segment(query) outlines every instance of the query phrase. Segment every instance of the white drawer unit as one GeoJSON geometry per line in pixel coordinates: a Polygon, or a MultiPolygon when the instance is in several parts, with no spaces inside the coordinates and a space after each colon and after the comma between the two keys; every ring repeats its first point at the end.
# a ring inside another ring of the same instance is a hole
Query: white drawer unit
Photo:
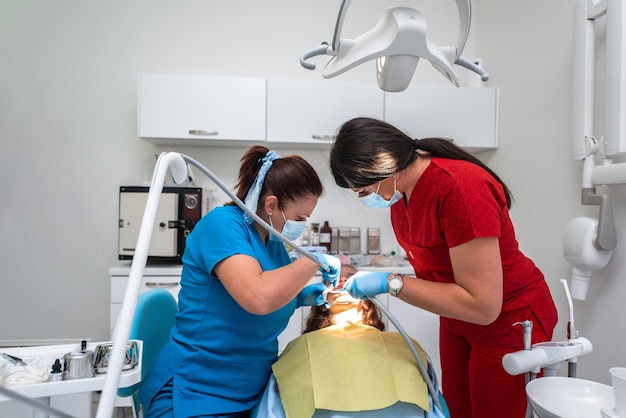
{"type": "MultiPolygon", "coordinates": [[[[140,293],[156,288],[165,288],[177,299],[180,288],[180,281],[182,270],[182,266],[178,265],[170,266],[156,266],[146,267],[140,289],[140,293]]],[[[110,327],[111,336],[118,317],[121,310],[127,286],[130,272],[130,266],[119,266],[109,268],[111,284],[110,327]]]]}

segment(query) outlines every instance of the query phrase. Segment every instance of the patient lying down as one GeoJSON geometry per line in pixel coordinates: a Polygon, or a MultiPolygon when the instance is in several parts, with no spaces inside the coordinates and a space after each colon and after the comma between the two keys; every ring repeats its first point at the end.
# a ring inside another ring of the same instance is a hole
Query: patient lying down
{"type": "MultiPolygon", "coordinates": [[[[372,302],[352,299],[348,295],[330,293],[328,299],[331,306],[328,310],[318,307],[312,308],[303,335],[290,342],[277,361],[272,367],[273,373],[259,405],[253,416],[258,418],[347,417],[389,417],[444,418],[444,414],[432,405],[426,384],[420,373],[413,355],[399,333],[385,332],[381,314],[372,302]]],[[[436,380],[426,354],[416,341],[412,341],[424,364],[429,364],[430,380],[436,380]]],[[[350,266],[343,266],[342,272],[351,275],[355,270],[350,266]]]]}

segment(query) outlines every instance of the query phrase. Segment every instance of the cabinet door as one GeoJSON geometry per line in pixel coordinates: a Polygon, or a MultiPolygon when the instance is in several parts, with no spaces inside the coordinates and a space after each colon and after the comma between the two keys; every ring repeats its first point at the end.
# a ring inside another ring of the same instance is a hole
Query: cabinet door
{"type": "Polygon", "coordinates": [[[326,145],[332,143],[337,130],[345,121],[358,116],[368,116],[383,119],[383,92],[373,83],[365,83],[345,82],[326,80],[301,80],[269,79],[267,95],[267,141],[278,143],[307,144],[317,144],[326,145]]]}
{"type": "Polygon", "coordinates": [[[266,91],[266,79],[260,78],[142,73],[140,79],[138,122],[139,136],[143,138],[169,139],[166,141],[154,141],[181,144],[197,144],[211,140],[226,140],[265,141],[266,91]]]}
{"type": "Polygon", "coordinates": [[[443,137],[452,139],[454,143],[464,148],[470,152],[477,152],[498,148],[498,93],[496,88],[482,87],[463,87],[412,85],[403,92],[397,93],[385,93],[385,120],[415,138],[432,137],[443,137]]]}

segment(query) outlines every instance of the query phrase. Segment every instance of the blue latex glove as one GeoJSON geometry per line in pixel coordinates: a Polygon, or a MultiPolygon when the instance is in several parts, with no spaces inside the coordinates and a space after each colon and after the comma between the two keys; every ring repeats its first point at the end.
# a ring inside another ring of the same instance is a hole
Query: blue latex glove
{"type": "Polygon", "coordinates": [[[315,252],[311,253],[321,262],[329,267],[330,271],[328,272],[321,267],[319,269],[322,273],[323,280],[326,282],[332,282],[333,286],[336,287],[339,281],[340,277],[341,262],[339,258],[331,255],[315,252]]]}
{"type": "Polygon", "coordinates": [[[363,299],[367,299],[367,297],[389,292],[388,291],[387,284],[387,280],[391,273],[387,272],[373,272],[359,271],[349,278],[344,285],[343,289],[344,289],[354,298],[363,299]]]}
{"type": "Polygon", "coordinates": [[[326,288],[326,284],[321,282],[308,285],[302,289],[296,297],[297,303],[296,309],[303,306],[316,306],[327,305],[327,309],[329,306],[324,299],[323,293],[326,288]]]}

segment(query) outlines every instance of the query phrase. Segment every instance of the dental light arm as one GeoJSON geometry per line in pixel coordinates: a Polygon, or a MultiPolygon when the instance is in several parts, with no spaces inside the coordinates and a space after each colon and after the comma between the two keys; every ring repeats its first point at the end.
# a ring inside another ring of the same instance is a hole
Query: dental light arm
{"type": "Polygon", "coordinates": [[[341,39],[341,33],[349,0],[343,0],[337,20],[332,45],[324,44],[307,52],[301,57],[300,62],[303,67],[312,70],[316,68],[314,64],[307,63],[307,59],[319,55],[332,55],[323,72],[323,78],[330,78],[343,73],[356,66],[373,59],[377,60],[376,70],[379,87],[386,91],[404,91],[410,82],[420,58],[426,59],[453,84],[458,87],[459,81],[452,67],[453,64],[458,64],[479,74],[483,82],[489,78],[489,74],[475,63],[461,56],[464,47],[468,37],[471,20],[471,7],[470,0],[456,0],[460,21],[459,36],[456,47],[437,47],[427,38],[425,20],[419,11],[406,7],[395,7],[387,8],[374,28],[354,39],[341,39]]]}
{"type": "Polygon", "coordinates": [[[610,198],[607,194],[596,194],[596,190],[593,180],[593,176],[595,167],[595,157],[598,151],[598,145],[595,137],[585,137],[585,154],[583,166],[583,173],[581,197],[581,203],[584,205],[599,205],[598,231],[597,235],[594,239],[594,246],[601,250],[610,251],[614,249],[617,242],[616,231],[610,198]]]}
{"type": "Polygon", "coordinates": [[[113,338],[113,346],[105,381],[98,408],[96,418],[111,418],[114,407],[121,373],[126,353],[126,349],[135,312],[140,288],[147,260],[149,247],[156,218],[158,205],[166,176],[169,169],[175,183],[180,184],[184,182],[187,177],[187,163],[192,164],[210,178],[243,210],[268,231],[273,234],[327,271],[331,270],[310,253],[286,238],[245,206],[243,202],[211,172],[201,164],[188,156],[173,152],[167,153],[163,152],[157,160],[140,228],[136,247],[131,266],[128,282],[120,315],[115,327],[113,338]]]}

